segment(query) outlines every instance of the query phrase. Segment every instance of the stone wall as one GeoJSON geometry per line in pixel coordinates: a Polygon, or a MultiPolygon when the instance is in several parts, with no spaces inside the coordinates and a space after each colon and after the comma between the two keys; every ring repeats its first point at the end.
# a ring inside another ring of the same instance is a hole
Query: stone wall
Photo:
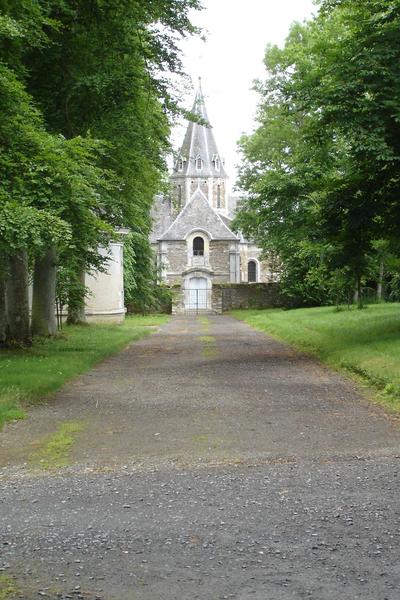
{"type": "Polygon", "coordinates": [[[213,308],[218,312],[225,312],[233,309],[250,308],[269,308],[282,306],[283,304],[278,283],[270,282],[272,283],[238,284],[213,284],[213,308]]]}
{"type": "Polygon", "coordinates": [[[184,314],[185,307],[184,304],[184,296],[182,287],[179,285],[171,286],[172,299],[171,308],[171,312],[173,315],[180,314],[184,314]]]}
{"type": "Polygon", "coordinates": [[[229,282],[230,270],[230,250],[231,242],[223,240],[211,240],[210,245],[210,250],[209,259],[210,265],[215,274],[213,281],[217,281],[218,283],[229,282]]]}
{"type": "MultiPolygon", "coordinates": [[[[257,309],[281,307],[285,305],[280,294],[279,284],[274,282],[266,283],[245,284],[213,283],[211,293],[211,303],[210,312],[217,314],[236,309],[245,309],[250,308],[257,309]]],[[[172,314],[184,314],[185,310],[183,288],[179,285],[175,285],[170,288],[172,292],[172,314]]]]}

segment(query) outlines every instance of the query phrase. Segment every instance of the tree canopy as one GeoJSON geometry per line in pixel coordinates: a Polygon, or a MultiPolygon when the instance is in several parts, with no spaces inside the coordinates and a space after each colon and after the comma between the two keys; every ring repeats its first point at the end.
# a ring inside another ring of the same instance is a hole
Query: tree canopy
{"type": "MultiPolygon", "coordinates": [[[[2,258],[0,296],[13,273],[9,263],[17,252],[28,255],[20,264],[31,265],[48,253],[57,257],[58,266],[63,275],[69,307],[83,306],[84,286],[77,284],[86,270],[101,268],[104,257],[98,248],[106,245],[120,226],[130,227],[137,245],[147,256],[151,205],[155,194],[162,186],[166,171],[165,158],[172,119],[181,110],[170,77],[171,73],[182,74],[177,42],[182,37],[196,32],[188,17],[188,10],[200,7],[197,0],[24,0],[0,0],[0,98],[3,119],[0,125],[0,248],[2,258]]],[[[140,280],[153,277],[152,262],[147,261],[136,270],[140,280]]],[[[6,333],[0,331],[0,342],[6,333]]],[[[0,310],[4,310],[4,302],[0,302],[0,310]]]]}
{"type": "Polygon", "coordinates": [[[244,159],[239,182],[247,194],[236,223],[269,251],[278,254],[282,265],[283,284],[295,304],[329,303],[339,292],[346,295],[357,286],[360,295],[362,280],[368,280],[379,240],[385,240],[392,253],[398,253],[399,226],[400,90],[400,0],[365,0],[358,2],[347,0],[321,1],[317,16],[306,23],[293,25],[283,49],[268,46],[265,57],[267,80],[256,85],[262,99],[258,111],[258,126],[255,133],[240,140],[244,159]]]}

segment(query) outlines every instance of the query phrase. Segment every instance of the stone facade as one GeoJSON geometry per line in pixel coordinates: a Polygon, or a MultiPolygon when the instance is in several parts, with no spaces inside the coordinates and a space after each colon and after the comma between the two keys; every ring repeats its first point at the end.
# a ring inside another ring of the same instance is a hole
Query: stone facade
{"type": "Polygon", "coordinates": [[[174,289],[173,312],[222,312],[223,298],[219,285],[271,281],[272,273],[261,259],[259,249],[231,229],[232,215],[228,193],[228,180],[224,167],[224,162],[219,153],[208,118],[200,85],[191,111],[200,118],[202,122],[190,122],[171,177],[171,198],[156,197],[153,209],[153,229],[151,240],[162,280],[174,289]]]}
{"type": "Polygon", "coordinates": [[[176,240],[169,242],[161,242],[158,257],[159,262],[158,262],[164,281],[170,285],[174,285],[181,282],[181,278],[182,272],[186,269],[187,263],[186,257],[187,251],[186,252],[187,245],[185,240],[176,240]]]}
{"type": "Polygon", "coordinates": [[[214,273],[214,282],[225,282],[230,280],[230,250],[232,245],[229,241],[219,240],[212,240],[210,243],[210,264],[214,273]]]}

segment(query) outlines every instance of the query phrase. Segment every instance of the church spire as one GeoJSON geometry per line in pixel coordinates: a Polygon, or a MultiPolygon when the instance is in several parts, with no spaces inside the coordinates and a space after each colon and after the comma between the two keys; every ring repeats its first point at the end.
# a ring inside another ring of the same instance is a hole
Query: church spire
{"type": "Polygon", "coordinates": [[[198,88],[196,93],[194,102],[192,110],[192,113],[200,117],[208,122],[208,118],[206,110],[204,97],[201,85],[201,76],[198,79],[198,88]]]}
{"type": "Polygon", "coordinates": [[[172,177],[181,176],[195,178],[214,177],[223,178],[227,177],[216,143],[213,132],[212,127],[209,122],[203,93],[201,83],[201,78],[199,78],[198,88],[195,97],[192,112],[202,122],[189,121],[183,143],[177,160],[174,167],[174,172],[172,177]]]}

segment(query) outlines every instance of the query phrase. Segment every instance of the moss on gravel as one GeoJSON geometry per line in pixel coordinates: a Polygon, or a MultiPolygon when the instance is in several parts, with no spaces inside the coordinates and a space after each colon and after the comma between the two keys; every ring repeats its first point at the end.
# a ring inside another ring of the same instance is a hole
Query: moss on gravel
{"type": "Polygon", "coordinates": [[[202,335],[204,336],[200,336],[200,341],[201,341],[203,345],[202,352],[202,356],[206,358],[210,358],[214,357],[218,354],[218,350],[216,345],[216,341],[215,337],[207,335],[202,335]]]}
{"type": "Polygon", "coordinates": [[[18,591],[16,586],[12,578],[7,575],[3,573],[0,573],[0,600],[11,600],[11,598],[15,597],[18,591]]]}
{"type": "Polygon", "coordinates": [[[65,467],[69,465],[71,451],[76,439],[78,433],[82,432],[85,428],[85,423],[78,421],[66,421],[60,424],[56,432],[52,435],[45,438],[30,457],[30,463],[43,469],[48,470],[65,467]]]}
{"type": "Polygon", "coordinates": [[[204,333],[207,333],[209,330],[210,324],[210,320],[205,316],[200,316],[202,317],[198,317],[199,323],[200,321],[201,328],[204,333]]]}

